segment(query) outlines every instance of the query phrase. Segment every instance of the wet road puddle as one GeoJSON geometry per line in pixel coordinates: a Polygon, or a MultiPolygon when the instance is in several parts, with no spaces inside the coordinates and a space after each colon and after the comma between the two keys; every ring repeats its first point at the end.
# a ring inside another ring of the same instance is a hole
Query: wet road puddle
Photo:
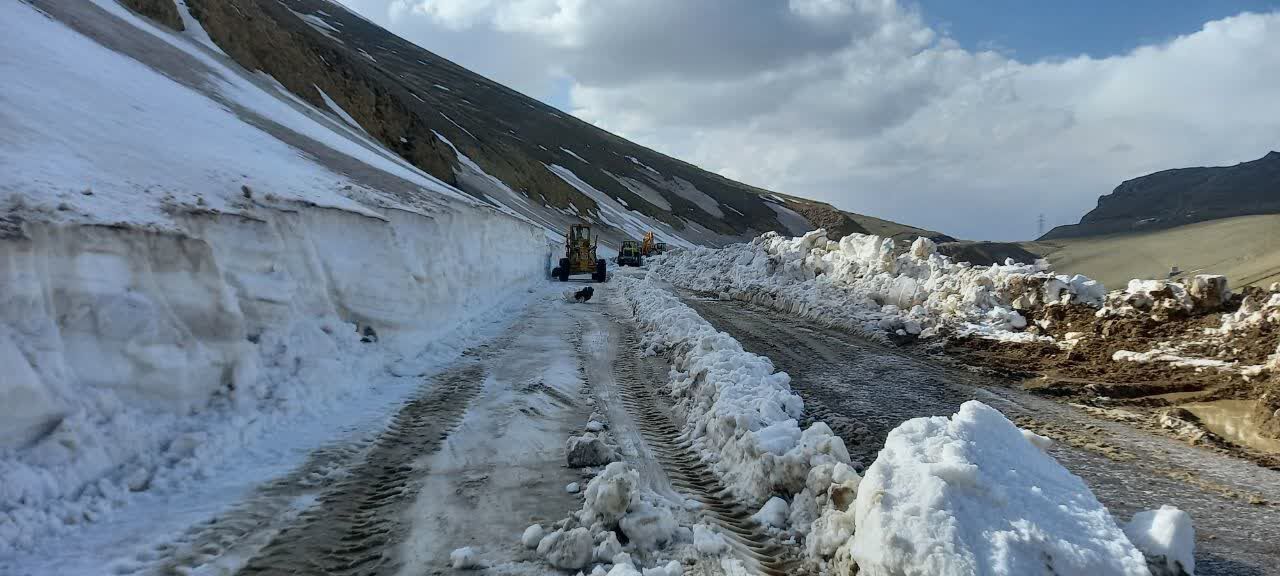
{"type": "Polygon", "coordinates": [[[1262,435],[1250,416],[1256,402],[1245,400],[1220,400],[1211,402],[1186,404],[1182,406],[1196,415],[1207,429],[1231,442],[1259,450],[1276,453],[1280,453],[1280,439],[1269,438],[1262,435]]]}

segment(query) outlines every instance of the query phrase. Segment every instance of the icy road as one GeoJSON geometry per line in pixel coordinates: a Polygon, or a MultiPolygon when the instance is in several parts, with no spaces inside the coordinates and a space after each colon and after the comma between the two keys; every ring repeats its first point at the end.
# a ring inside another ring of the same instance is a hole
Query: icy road
{"type": "Polygon", "coordinates": [[[704,298],[685,291],[682,299],[715,327],[733,336],[749,351],[769,357],[778,368],[792,375],[791,388],[805,400],[807,417],[825,421],[844,439],[852,457],[867,466],[873,461],[887,433],[905,419],[929,415],[950,415],[965,400],[978,399],[1000,410],[1023,426],[1058,440],[1050,453],[1083,479],[1117,518],[1127,518],[1137,511],[1170,504],[1190,512],[1196,527],[1197,575],[1225,575],[1280,574],[1280,473],[1087,415],[1080,410],[1035,397],[924,358],[770,310],[736,301],[704,298]]]}

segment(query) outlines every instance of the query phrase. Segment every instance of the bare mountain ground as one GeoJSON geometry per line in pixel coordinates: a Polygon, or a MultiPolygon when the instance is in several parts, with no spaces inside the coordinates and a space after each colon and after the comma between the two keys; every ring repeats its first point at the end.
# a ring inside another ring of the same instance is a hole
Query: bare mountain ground
{"type": "Polygon", "coordinates": [[[1130,278],[1165,278],[1176,265],[1184,275],[1201,274],[1225,274],[1234,286],[1254,285],[1264,287],[1280,280],[1280,214],[1235,217],[1197,223],[1158,231],[1080,238],[1056,239],[1022,243],[1027,250],[1045,255],[1056,270],[1087,275],[1102,282],[1110,289],[1123,288],[1130,278]]]}

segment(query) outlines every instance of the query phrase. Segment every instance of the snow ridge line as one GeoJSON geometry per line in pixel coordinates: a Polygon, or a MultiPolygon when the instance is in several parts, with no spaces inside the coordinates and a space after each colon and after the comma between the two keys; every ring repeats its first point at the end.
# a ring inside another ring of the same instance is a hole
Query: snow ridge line
{"type": "Polygon", "coordinates": [[[1100,307],[1105,293],[1101,284],[1082,276],[1053,275],[1044,261],[1029,265],[1011,263],[981,267],[958,263],[937,252],[934,242],[919,237],[905,254],[895,254],[893,239],[853,233],[836,242],[829,240],[821,228],[791,239],[770,231],[748,242],[718,249],[700,248],[667,254],[657,272],[668,281],[687,288],[723,295],[769,306],[832,326],[875,334],[927,338],[951,331],[1009,340],[1033,340],[1037,337],[1019,331],[1029,322],[1020,312],[1058,303],[1081,303],[1100,307]]]}
{"type": "MultiPolygon", "coordinates": [[[[692,448],[715,473],[730,493],[748,507],[764,505],[757,517],[783,504],[783,517],[765,528],[776,534],[789,523],[800,537],[810,533],[817,518],[845,513],[828,494],[833,486],[856,491],[857,474],[853,471],[845,444],[824,422],[816,422],[803,432],[798,424],[803,412],[803,401],[790,390],[788,374],[775,371],[770,359],[745,351],[733,337],[715,330],[709,323],[667,291],[649,280],[615,276],[629,302],[633,318],[643,332],[641,345],[647,355],[663,351],[671,354],[673,365],[665,391],[675,400],[674,414],[692,448]],[[789,513],[782,498],[794,502],[789,513]]],[[[821,539],[843,543],[852,535],[852,523],[822,522],[816,524],[821,539]]],[[[811,545],[808,552],[814,560],[824,551],[811,545]]],[[[846,509],[852,502],[845,498],[841,503],[846,509]]]]}

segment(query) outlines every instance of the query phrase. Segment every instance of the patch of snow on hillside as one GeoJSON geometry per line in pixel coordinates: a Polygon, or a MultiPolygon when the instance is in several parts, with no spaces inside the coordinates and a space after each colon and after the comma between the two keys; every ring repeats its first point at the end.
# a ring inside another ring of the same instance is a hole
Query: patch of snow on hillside
{"type": "Polygon", "coordinates": [[[653,173],[654,174],[661,175],[661,173],[649,166],[644,164],[635,157],[629,155],[624,157],[633,163],[653,173]]]}
{"type": "Polygon", "coordinates": [[[344,43],[337,35],[340,31],[321,18],[313,14],[309,14],[298,12],[290,9],[288,10],[310,27],[331,40],[341,43],[344,43]]]}
{"type": "Polygon", "coordinates": [[[366,58],[375,63],[378,61],[375,58],[363,49],[358,47],[357,51],[366,58]]]}
{"type": "Polygon", "coordinates": [[[440,112],[441,116],[443,117],[452,124],[456,127],[461,130],[473,139],[479,141],[480,139],[478,138],[468,130],[443,112],[440,112]]]}
{"type": "Polygon", "coordinates": [[[856,527],[850,550],[863,575],[876,576],[895,574],[931,574],[939,576],[1053,574],[1066,576],[1149,575],[1145,559],[1082,480],[1029,441],[1020,430],[998,411],[978,401],[967,401],[952,418],[938,416],[908,420],[890,432],[879,455],[863,476],[855,504],[856,527]]]}
{"type": "Polygon", "coordinates": [[[564,152],[572,156],[585,164],[590,164],[587,161],[577,154],[570,150],[561,146],[559,149],[564,152]]]}
{"type": "Polygon", "coordinates": [[[322,90],[317,86],[313,85],[319,93],[329,110],[338,116],[351,127],[361,131],[365,132],[362,126],[348,113],[322,90]]]}
{"type": "MultiPolygon", "coordinates": [[[[205,96],[234,111],[241,108],[260,115],[337,151],[357,159],[372,167],[397,176],[434,193],[465,202],[475,202],[472,198],[459,192],[386,149],[362,131],[351,130],[344,123],[331,121],[329,116],[304,103],[300,107],[296,95],[283,100],[272,87],[281,87],[277,81],[264,81],[259,74],[250,73],[228,61],[209,55],[207,51],[192,45],[191,38],[173,32],[134,14],[114,0],[93,0],[94,4],[139,30],[192,58],[195,62],[184,62],[179,57],[170,58],[180,70],[164,70],[160,72],[169,75],[205,74],[204,82],[190,89],[211,89],[205,96]]],[[[411,210],[415,209],[385,196],[378,200],[388,206],[411,210]]],[[[158,47],[146,46],[143,38],[139,38],[140,50],[156,51],[158,47]]]]}
{"type": "Polygon", "coordinates": [[[771,203],[764,203],[776,213],[779,221],[787,230],[790,233],[796,236],[801,236],[814,229],[812,225],[805,217],[785,206],[771,203]]]}
{"type": "Polygon", "coordinates": [[[710,196],[697,189],[692,183],[677,176],[673,176],[670,180],[662,181],[662,185],[668,190],[693,203],[706,213],[718,219],[723,219],[724,214],[719,207],[719,202],[710,196]]]}
{"type": "Polygon", "coordinates": [[[651,219],[638,212],[627,209],[610,196],[600,191],[581,179],[569,169],[555,164],[545,165],[548,170],[596,202],[600,210],[599,215],[604,224],[617,228],[635,239],[642,238],[648,231],[653,231],[658,241],[666,242],[674,246],[693,247],[691,243],[681,237],[658,230],[651,219]]]}
{"type": "Polygon", "coordinates": [[[434,87],[441,90],[449,92],[453,91],[449,88],[440,84],[433,84],[434,87]]]}
{"type": "Polygon", "coordinates": [[[188,6],[185,0],[175,0],[176,7],[184,26],[183,33],[197,42],[219,54],[229,57],[211,38],[203,27],[196,18],[192,15],[188,6]]]}
{"type": "Polygon", "coordinates": [[[49,218],[107,223],[157,224],[170,222],[165,204],[202,205],[214,210],[237,211],[244,184],[287,200],[296,200],[372,215],[377,214],[337,192],[348,180],[301,157],[296,150],[245,123],[217,103],[183,87],[133,59],[110,51],[20,3],[4,3],[0,10],[4,20],[14,24],[13,32],[0,37],[0,51],[7,56],[0,64],[9,80],[0,85],[7,114],[0,116],[0,161],[6,178],[0,184],[0,200],[14,201],[21,195],[31,195],[30,209],[49,212],[49,218]]]}
{"type": "Polygon", "coordinates": [[[617,181],[625,187],[651,204],[663,210],[670,211],[671,207],[670,203],[656,190],[644,183],[638,180],[629,177],[616,175],[606,170],[601,170],[607,175],[617,181]]]}

